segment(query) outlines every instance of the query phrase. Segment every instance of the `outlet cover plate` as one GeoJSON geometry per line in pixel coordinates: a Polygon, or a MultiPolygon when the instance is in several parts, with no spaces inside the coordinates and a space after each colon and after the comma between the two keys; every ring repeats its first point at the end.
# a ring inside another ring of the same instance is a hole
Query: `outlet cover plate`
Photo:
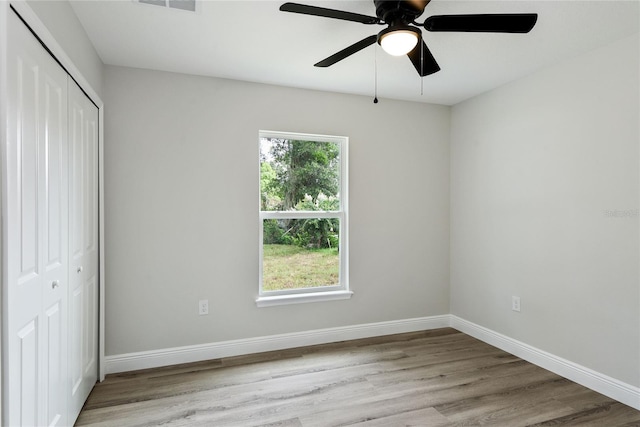
{"type": "Polygon", "coordinates": [[[207,315],[209,312],[208,304],[208,300],[204,299],[199,301],[198,310],[199,315],[207,315]]]}
{"type": "Polygon", "coordinates": [[[518,312],[522,311],[521,310],[521,308],[520,297],[516,296],[512,296],[512,310],[518,312]]]}

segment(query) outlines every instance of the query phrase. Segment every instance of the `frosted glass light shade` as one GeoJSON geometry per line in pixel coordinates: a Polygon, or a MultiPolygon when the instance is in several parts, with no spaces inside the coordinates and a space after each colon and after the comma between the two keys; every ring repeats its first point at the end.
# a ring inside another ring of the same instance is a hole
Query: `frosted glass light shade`
{"type": "Polygon", "coordinates": [[[408,53],[418,44],[418,36],[414,31],[406,30],[395,30],[381,36],[380,44],[384,51],[393,56],[400,56],[408,53]]]}

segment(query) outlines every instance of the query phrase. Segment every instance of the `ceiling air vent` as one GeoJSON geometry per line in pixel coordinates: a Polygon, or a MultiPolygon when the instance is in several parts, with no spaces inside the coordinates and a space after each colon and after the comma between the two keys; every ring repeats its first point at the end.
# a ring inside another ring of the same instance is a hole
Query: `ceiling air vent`
{"type": "Polygon", "coordinates": [[[196,0],[137,0],[137,2],[144,4],[154,5],[164,7],[189,11],[196,12],[196,0]]]}

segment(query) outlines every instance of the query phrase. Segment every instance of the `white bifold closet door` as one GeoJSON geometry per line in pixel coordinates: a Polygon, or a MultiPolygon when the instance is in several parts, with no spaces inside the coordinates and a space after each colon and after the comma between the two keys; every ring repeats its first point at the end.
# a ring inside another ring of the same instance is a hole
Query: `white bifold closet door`
{"type": "Polygon", "coordinates": [[[6,283],[3,305],[3,346],[6,355],[3,359],[3,424],[13,426],[71,426],[97,378],[98,255],[97,230],[97,109],[78,88],[74,82],[12,11],[8,15],[7,84],[8,92],[6,166],[6,202],[4,209],[8,226],[6,230],[6,283]]]}
{"type": "Polygon", "coordinates": [[[97,381],[98,361],[98,185],[98,110],[74,82],[70,78],[69,85],[69,189],[69,252],[70,256],[69,291],[69,346],[70,412],[72,419],[76,418],[91,390],[97,381]]]}

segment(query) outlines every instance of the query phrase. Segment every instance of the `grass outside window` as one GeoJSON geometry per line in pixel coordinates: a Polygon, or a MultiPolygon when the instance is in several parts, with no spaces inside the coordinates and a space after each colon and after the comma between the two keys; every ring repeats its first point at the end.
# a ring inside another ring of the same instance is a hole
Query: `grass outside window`
{"type": "Polygon", "coordinates": [[[335,285],[339,283],[339,253],[337,248],[308,249],[290,245],[267,244],[263,245],[263,291],[275,291],[335,285]]]}

